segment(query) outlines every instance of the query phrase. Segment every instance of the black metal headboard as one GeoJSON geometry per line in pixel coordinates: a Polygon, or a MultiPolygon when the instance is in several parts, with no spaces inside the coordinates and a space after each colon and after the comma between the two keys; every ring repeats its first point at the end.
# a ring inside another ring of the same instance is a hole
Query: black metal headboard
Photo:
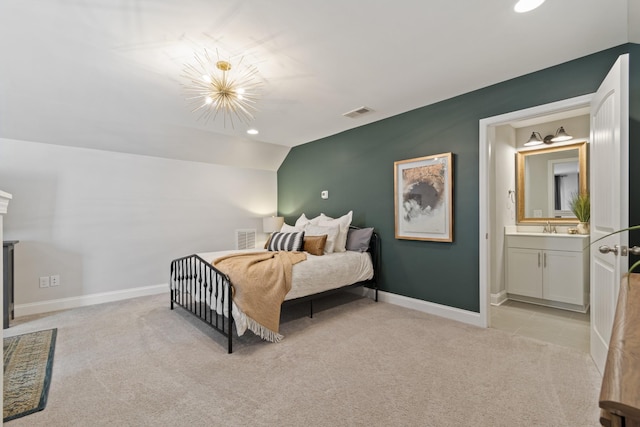
{"type": "MultiPolygon", "coordinates": [[[[367,251],[371,254],[371,257],[374,270],[374,275],[372,279],[367,282],[375,283],[376,297],[377,302],[377,283],[380,273],[381,244],[381,240],[379,234],[374,230],[372,236],[369,243],[369,247],[367,251]]],[[[362,229],[368,227],[359,227],[350,225],[349,229],[362,229]]]]}

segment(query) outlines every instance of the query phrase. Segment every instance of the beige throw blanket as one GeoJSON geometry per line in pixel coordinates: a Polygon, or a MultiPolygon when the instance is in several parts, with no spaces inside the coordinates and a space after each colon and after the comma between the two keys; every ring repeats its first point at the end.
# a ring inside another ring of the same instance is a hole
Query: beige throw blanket
{"type": "Polygon", "coordinates": [[[254,252],[248,253],[231,254],[214,260],[212,264],[224,273],[228,275],[234,287],[233,299],[237,306],[248,318],[248,328],[262,338],[272,342],[278,342],[284,337],[279,334],[279,325],[281,305],[292,284],[292,273],[293,265],[307,259],[306,254],[302,252],[254,252]]]}

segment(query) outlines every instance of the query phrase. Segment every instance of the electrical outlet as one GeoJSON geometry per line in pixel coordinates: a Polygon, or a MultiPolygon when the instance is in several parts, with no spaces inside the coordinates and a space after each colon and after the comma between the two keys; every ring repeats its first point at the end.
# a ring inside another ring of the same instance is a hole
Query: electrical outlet
{"type": "Polygon", "coordinates": [[[49,276],[39,277],[39,284],[40,288],[43,288],[50,287],[50,278],[49,276]]]}
{"type": "Polygon", "coordinates": [[[61,285],[60,284],[60,275],[53,275],[51,276],[50,277],[50,286],[52,287],[61,285]]]}

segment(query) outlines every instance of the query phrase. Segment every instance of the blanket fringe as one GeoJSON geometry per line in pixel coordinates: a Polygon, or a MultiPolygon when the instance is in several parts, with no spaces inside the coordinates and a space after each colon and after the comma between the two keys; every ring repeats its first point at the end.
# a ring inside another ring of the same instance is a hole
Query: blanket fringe
{"type": "Polygon", "coordinates": [[[281,341],[284,337],[284,336],[265,327],[257,322],[249,316],[245,315],[247,322],[247,326],[250,330],[263,339],[268,341],[277,343],[281,341]]]}

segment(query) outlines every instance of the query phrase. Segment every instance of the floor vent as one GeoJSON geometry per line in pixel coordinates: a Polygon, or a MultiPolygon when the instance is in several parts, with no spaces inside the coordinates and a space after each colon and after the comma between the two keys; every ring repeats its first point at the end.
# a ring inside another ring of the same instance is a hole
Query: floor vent
{"type": "Polygon", "coordinates": [[[364,106],[358,108],[343,114],[343,116],[351,118],[355,118],[373,111],[371,108],[364,106]]]}
{"type": "Polygon", "coordinates": [[[236,231],[236,249],[251,249],[255,248],[256,240],[256,229],[241,229],[236,231]]]}

